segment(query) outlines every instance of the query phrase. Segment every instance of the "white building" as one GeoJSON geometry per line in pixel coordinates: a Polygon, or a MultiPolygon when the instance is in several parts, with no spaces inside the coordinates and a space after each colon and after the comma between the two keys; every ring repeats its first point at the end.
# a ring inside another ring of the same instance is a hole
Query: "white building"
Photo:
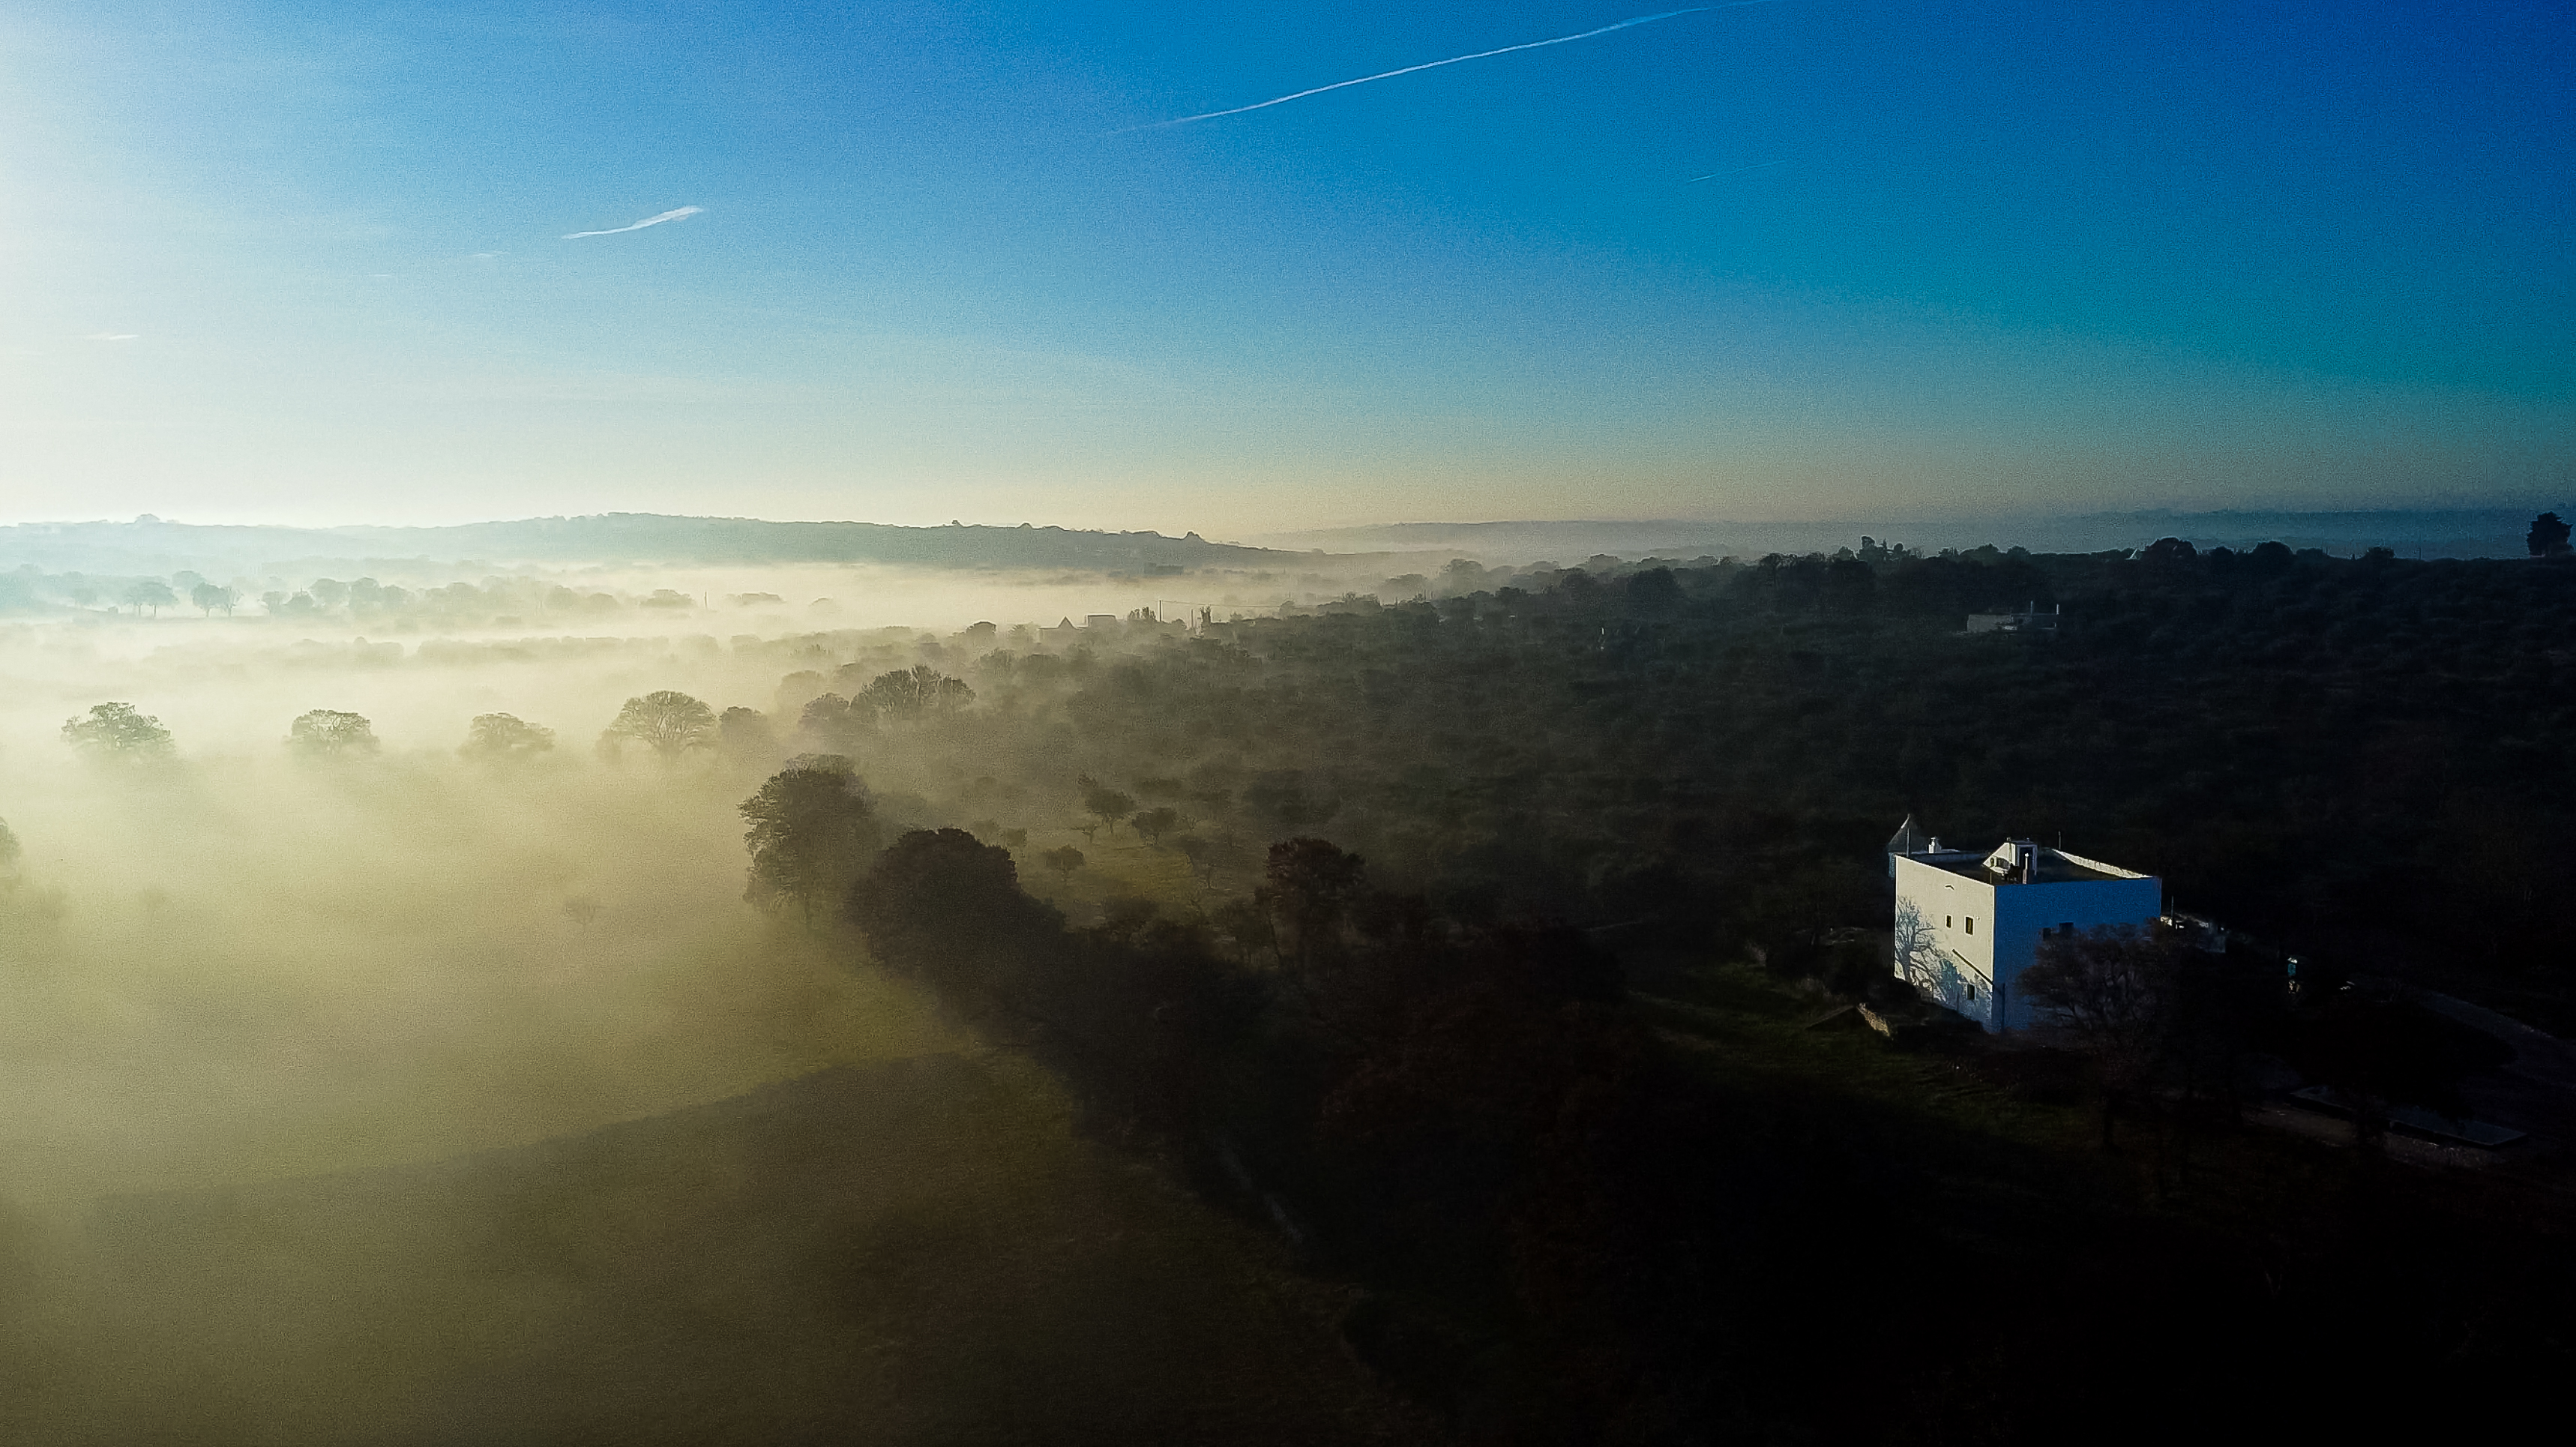
{"type": "Polygon", "coordinates": [[[1937,838],[1923,835],[1910,816],[1888,844],[1889,870],[1895,881],[1893,970],[1931,998],[1976,1020],[1990,1032],[2032,1025],[2032,1011],[2013,989],[2017,977],[2034,961],[2040,940],[2064,932],[2084,932],[2101,925],[2151,926],[2164,912],[2160,879],[2023,840],[2010,840],[1989,851],[1944,849],[1937,838]]]}
{"type": "Polygon", "coordinates": [[[2020,611],[1994,614],[1972,614],[1967,616],[1965,631],[1969,633],[2003,632],[2044,634],[2054,638],[2063,620],[2063,604],[2055,605],[2051,612],[2040,613],[2034,601],[2020,611]]]}

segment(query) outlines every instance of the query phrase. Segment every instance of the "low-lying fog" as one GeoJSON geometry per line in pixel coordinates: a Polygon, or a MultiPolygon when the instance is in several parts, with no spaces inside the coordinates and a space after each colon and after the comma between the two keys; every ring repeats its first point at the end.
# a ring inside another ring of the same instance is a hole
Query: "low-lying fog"
{"type": "MultiPolygon", "coordinates": [[[[380,593],[298,577],[265,603],[196,577],[102,578],[19,569],[0,598],[0,1249],[0,1440],[16,1442],[953,1441],[1055,1438],[1064,1412],[1251,1440],[1324,1441],[1377,1402],[1331,1332],[1332,1293],[1288,1278],[1258,1230],[1212,1213],[1070,1129],[1071,1104],[1040,1074],[974,1044],[911,985],[856,964],[847,930],[746,904],[741,802],[815,737],[796,728],[808,701],[923,662],[960,679],[1008,679],[985,654],[1148,646],[1174,624],[1037,636],[1063,618],[1224,604],[1224,579],[662,569],[375,581],[380,593]],[[768,716],[674,757],[603,737],[627,700],[664,690],[768,716]],[[115,703],[170,735],[166,757],[76,745],[64,727],[115,703]],[[552,747],[509,760],[461,752],[477,717],[497,713],[552,731],[552,747]],[[363,717],[377,744],[330,757],[288,743],[299,718],[319,709],[363,717]],[[1288,1404],[1233,1392],[1245,1375],[1287,1383],[1288,1404]]],[[[858,760],[884,831],[986,817],[1069,834],[1069,757],[987,758],[939,728],[899,727],[827,739],[858,760]]]]}
{"type": "MultiPolygon", "coordinates": [[[[697,755],[667,766],[636,747],[611,762],[594,745],[627,697],[674,688],[711,705],[795,713],[805,698],[780,699],[782,676],[859,661],[892,669],[923,659],[964,674],[971,646],[1007,646],[1011,626],[1155,605],[1150,584],[817,571],[596,574],[573,584],[627,597],[629,605],[579,623],[466,616],[389,633],[384,619],[163,609],[158,619],[89,611],[0,622],[0,813],[22,847],[0,919],[0,1196],[25,1208],[117,1191],[182,1187],[441,1157],[710,1101],[831,1064],[953,1045],[913,995],[833,962],[803,929],[744,905],[739,801],[758,786],[765,764],[697,755]],[[106,701],[128,702],[172,733],[176,759],[119,766],[84,758],[60,736],[65,722],[106,701]],[[458,756],[473,717],[500,711],[556,731],[556,747],[528,764],[500,768],[458,756]],[[365,715],[382,749],[354,759],[303,760],[284,747],[291,721],[313,708],[365,715]],[[658,587],[701,594],[716,606],[647,613],[630,602],[658,587]],[[955,636],[980,618],[1001,624],[999,640],[955,636]]],[[[904,822],[899,761],[862,760],[893,824],[904,822]]]]}

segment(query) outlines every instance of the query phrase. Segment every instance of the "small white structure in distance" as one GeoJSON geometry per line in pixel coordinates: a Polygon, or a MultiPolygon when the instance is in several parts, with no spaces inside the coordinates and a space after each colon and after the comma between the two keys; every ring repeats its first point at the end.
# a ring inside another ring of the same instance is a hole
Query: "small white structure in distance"
{"type": "Polygon", "coordinates": [[[1977,1021],[1989,1032],[2029,1027],[2034,1013],[2014,988],[2019,974],[2034,962],[2040,941],[2063,932],[2080,933],[2102,925],[2150,926],[2164,913],[2161,879],[2021,839],[1985,851],[1944,849],[1937,838],[1923,835],[1910,815],[1887,845],[1889,871],[1895,882],[1893,971],[1930,998],[1977,1021]]]}
{"type": "Polygon", "coordinates": [[[2040,613],[2034,600],[2017,612],[1967,615],[1965,631],[1969,633],[2002,632],[2045,634],[2054,638],[2063,620],[2063,604],[2056,604],[2050,612],[2040,613]]]}

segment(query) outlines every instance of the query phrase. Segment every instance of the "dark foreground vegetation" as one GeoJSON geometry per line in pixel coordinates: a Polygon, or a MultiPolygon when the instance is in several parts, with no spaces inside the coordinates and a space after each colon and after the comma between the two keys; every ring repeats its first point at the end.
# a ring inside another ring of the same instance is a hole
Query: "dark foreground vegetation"
{"type": "Polygon", "coordinates": [[[1058,1072],[1104,1132],[1127,1139],[1298,1246],[1312,1270],[1367,1287],[1342,1330],[1379,1377],[1474,1441],[1781,1439],[2046,1440],[2175,1430],[2210,1418],[2283,1429],[2472,1414],[2526,1401],[2569,1368],[2567,1178],[2544,1151],[2480,1173],[2408,1171],[2381,1156],[2248,1129],[2245,1062],[2270,1059],[2368,1096],[2456,1106],[2459,1080],[2513,1052],[2433,1019],[2399,992],[2427,980],[2556,1019],[2567,992],[2551,943],[2570,865],[2548,845],[2562,811],[2576,572],[2553,564],[2422,564],[2160,548],[2142,557],[1858,557],[1556,576],[1552,587],[1264,621],[1109,656],[983,658],[984,707],[957,720],[960,754],[1019,766],[965,791],[1037,825],[1050,805],[1190,865],[1161,901],[1109,895],[1078,924],[1022,887],[1011,850],[957,827],[903,835],[851,887],[846,908],[876,957],[1058,1072]],[[2134,1051],[1995,1051],[1977,1040],[1904,1052],[1826,1021],[1833,996],[1885,995],[1882,957],[1843,929],[1883,918],[1874,845],[1909,810],[1965,840],[2064,832],[2085,851],[2165,874],[2179,899],[2265,937],[2134,1051]],[[1967,613],[2064,604],[2062,635],[1960,635],[1967,613]],[[2283,990],[2282,947],[2307,953],[2303,1009],[2283,990]]]}

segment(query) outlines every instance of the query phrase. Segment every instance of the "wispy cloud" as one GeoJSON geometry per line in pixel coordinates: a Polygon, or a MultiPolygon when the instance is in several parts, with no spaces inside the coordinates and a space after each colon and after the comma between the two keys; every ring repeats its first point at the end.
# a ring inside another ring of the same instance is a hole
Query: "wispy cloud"
{"type": "Polygon", "coordinates": [[[139,334],[117,333],[106,331],[91,333],[79,339],[92,341],[113,342],[137,339],[139,334]]]}
{"type": "Polygon", "coordinates": [[[1692,14],[1771,3],[1777,0],[1731,0],[1725,3],[1634,17],[1583,32],[1460,55],[1316,87],[1243,106],[1122,128],[1108,133],[1114,135],[1172,127],[1259,110],[1333,91],[1465,62],[1585,40],[1616,31],[1692,14]]]}
{"type": "Polygon", "coordinates": [[[1740,167],[1690,178],[1681,184],[1687,185],[1714,179],[1718,179],[1764,169],[1790,164],[1791,159],[1781,159],[1740,167]]]}
{"type": "Polygon", "coordinates": [[[691,205],[664,212],[623,227],[569,233],[562,238],[567,240],[618,234],[635,231],[667,222],[680,220],[701,212],[703,208],[691,205]]]}

